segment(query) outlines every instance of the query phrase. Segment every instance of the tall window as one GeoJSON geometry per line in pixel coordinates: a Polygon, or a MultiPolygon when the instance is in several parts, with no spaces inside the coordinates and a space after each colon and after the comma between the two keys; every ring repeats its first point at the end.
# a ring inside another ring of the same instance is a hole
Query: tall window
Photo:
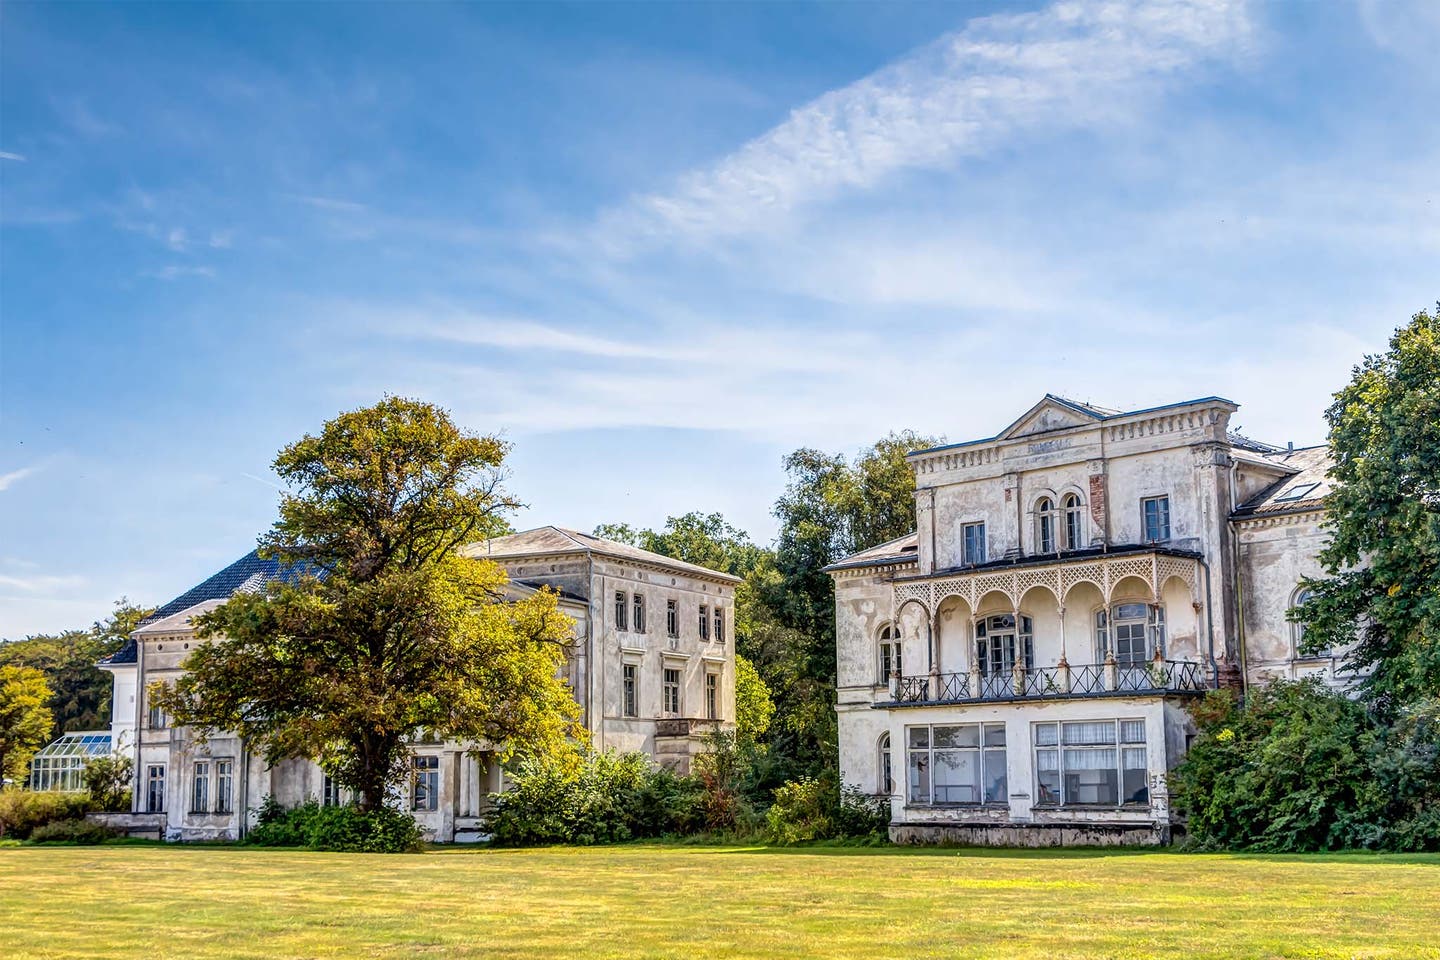
{"type": "Polygon", "coordinates": [[[646,633],[645,600],[642,594],[636,592],[633,596],[632,608],[633,610],[633,619],[632,628],[635,633],[646,633]]]}
{"type": "Polygon", "coordinates": [[[1116,662],[1123,666],[1139,666],[1149,661],[1157,649],[1164,657],[1166,644],[1165,610],[1163,606],[1140,603],[1121,603],[1108,610],[1102,609],[1096,613],[1096,647],[1100,661],[1105,662],[1113,650],[1116,662]]]}
{"type": "Polygon", "coordinates": [[[214,761],[215,773],[215,790],[213,812],[218,813],[231,813],[233,809],[234,788],[233,783],[233,769],[234,761],[230,759],[218,759],[214,761]]]}
{"type": "Polygon", "coordinates": [[[986,563],[986,551],[985,524],[981,522],[964,524],[962,528],[963,538],[963,562],[966,566],[986,563]]]}
{"type": "Polygon", "coordinates": [[[1042,554],[1048,554],[1056,552],[1056,517],[1054,503],[1049,497],[1042,497],[1036,505],[1036,537],[1037,551],[1042,554]]]}
{"type": "Polygon", "coordinates": [[[666,600],[666,623],[667,635],[673,638],[679,636],[679,625],[678,602],[673,599],[666,600]]]}
{"type": "Polygon", "coordinates": [[[1168,541],[1171,537],[1170,505],[1168,496],[1147,497],[1141,501],[1145,542],[1159,542],[1168,541]]]}
{"type": "Polygon", "coordinates": [[[1037,786],[1036,799],[1040,805],[1072,805],[1117,806],[1121,804],[1144,804],[1149,803],[1144,720],[1134,719],[1033,724],[1037,786]]]}
{"type": "Polygon", "coordinates": [[[434,811],[438,809],[439,782],[439,756],[415,756],[412,761],[413,765],[412,794],[412,810],[421,811],[434,811]]]}
{"type": "Polygon", "coordinates": [[[1076,494],[1066,494],[1062,501],[1062,506],[1064,530],[1064,550],[1078,550],[1084,546],[1082,538],[1082,517],[1080,499],[1076,494]]]}
{"type": "Polygon", "coordinates": [[[713,620],[714,640],[718,643],[723,643],[725,639],[725,620],[723,608],[716,606],[713,611],[713,620]]]}
{"type": "Polygon", "coordinates": [[[166,769],[164,765],[149,765],[147,769],[146,782],[146,811],[152,813],[164,812],[165,806],[165,775],[166,769]]]}
{"type": "Polygon", "coordinates": [[[887,732],[881,735],[878,745],[878,769],[877,783],[879,788],[878,792],[885,795],[891,795],[894,791],[891,752],[891,735],[887,732]]]}
{"type": "Polygon", "coordinates": [[[719,720],[719,676],[712,672],[706,674],[705,684],[706,708],[706,717],[711,720],[719,720]]]}
{"type": "Polygon", "coordinates": [[[1002,803],[1008,800],[1006,777],[1005,728],[1001,723],[919,726],[907,728],[907,743],[910,802],[921,804],[963,804],[1002,803]]]}
{"type": "Polygon", "coordinates": [[[344,805],[342,791],[338,783],[328,774],[324,774],[322,784],[322,804],[326,807],[336,807],[344,805]]]}
{"type": "Polygon", "coordinates": [[[628,606],[626,594],[622,591],[615,592],[615,625],[617,630],[624,631],[628,630],[627,623],[627,618],[628,606]]]}
{"type": "Polygon", "coordinates": [[[152,703],[149,708],[148,713],[148,725],[150,729],[157,730],[166,728],[167,724],[167,715],[163,708],[152,703]]]}
{"type": "Polygon", "coordinates": [[[699,614],[698,625],[700,638],[703,640],[708,640],[710,635],[709,608],[706,604],[699,607],[699,614]]]}
{"type": "MultiPolygon", "coordinates": [[[[1306,632],[1306,624],[1295,620],[1291,625],[1293,644],[1293,656],[1298,659],[1320,659],[1332,657],[1332,652],[1329,648],[1306,650],[1304,643],[1306,632]]],[[[1297,590],[1292,599],[1291,608],[1298,607],[1310,600],[1313,596],[1313,590],[1302,588],[1297,590]]]]}
{"type": "Polygon", "coordinates": [[[902,665],[901,661],[902,645],[898,629],[891,625],[887,625],[881,629],[879,636],[879,684],[888,684],[892,676],[902,676],[902,665]]]}
{"type": "Polygon", "coordinates": [[[674,668],[665,668],[663,672],[662,697],[662,712],[668,716],[678,716],[681,710],[680,685],[681,670],[674,668]]]}
{"type": "Polygon", "coordinates": [[[622,710],[625,717],[638,717],[637,679],[638,667],[634,664],[627,664],[622,665],[622,678],[623,699],[622,710]]]}
{"type": "Polygon", "coordinates": [[[1017,629],[1016,617],[1012,614],[990,616],[975,623],[976,644],[976,661],[982,674],[986,676],[1006,676],[1013,670],[1018,656],[1023,657],[1023,666],[1028,670],[1033,668],[1033,631],[1031,617],[1021,615],[1017,629]]]}
{"type": "Polygon", "coordinates": [[[194,771],[191,804],[191,812],[198,813],[208,812],[209,808],[210,765],[209,761],[196,761],[194,765],[194,771]]]}

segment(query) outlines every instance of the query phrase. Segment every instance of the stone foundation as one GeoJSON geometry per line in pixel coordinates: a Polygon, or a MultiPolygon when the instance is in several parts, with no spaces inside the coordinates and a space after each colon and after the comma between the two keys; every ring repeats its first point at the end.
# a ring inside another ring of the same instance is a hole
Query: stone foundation
{"type": "Polygon", "coordinates": [[[979,846],[1023,847],[1094,846],[1159,846],[1171,843],[1171,827],[1167,824],[1117,824],[1095,823],[1071,824],[1010,822],[1006,823],[938,824],[892,824],[889,829],[890,842],[908,845],[947,844],[979,846]]]}

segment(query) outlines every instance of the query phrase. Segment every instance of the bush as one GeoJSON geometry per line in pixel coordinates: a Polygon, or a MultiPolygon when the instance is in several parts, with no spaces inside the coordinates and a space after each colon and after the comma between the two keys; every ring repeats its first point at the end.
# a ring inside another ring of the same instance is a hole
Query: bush
{"type": "Polygon", "coordinates": [[[284,808],[272,797],[266,797],[258,811],[257,824],[246,836],[245,843],[260,846],[303,847],[314,850],[341,852],[390,853],[415,852],[423,849],[423,831],[411,815],[387,806],[365,812],[353,805],[324,807],[312,798],[293,808],[284,808]]]}
{"type": "Polygon", "coordinates": [[[1378,812],[1377,823],[1366,838],[1367,846],[1396,851],[1440,851],[1440,699],[1429,699],[1403,709],[1392,726],[1371,737],[1371,806],[1378,812]]]}
{"type": "Polygon", "coordinates": [[[889,807],[884,801],[841,786],[838,780],[828,776],[788,782],[775,790],[774,801],[766,816],[769,839],[774,843],[785,844],[836,839],[862,839],[880,841],[886,836],[889,820],[889,807]]]}
{"type": "Polygon", "coordinates": [[[80,818],[93,809],[88,794],[52,791],[0,790],[0,836],[20,840],[29,838],[35,829],[49,823],[80,818]]]}
{"type": "Polygon", "coordinates": [[[35,843],[53,843],[98,844],[119,836],[118,832],[98,823],[82,819],[57,820],[35,828],[30,835],[30,842],[35,843]]]}
{"type": "Polygon", "coordinates": [[[112,754],[93,759],[86,764],[82,776],[94,810],[120,812],[130,810],[131,793],[130,788],[133,775],[133,761],[129,756],[112,754]]]}

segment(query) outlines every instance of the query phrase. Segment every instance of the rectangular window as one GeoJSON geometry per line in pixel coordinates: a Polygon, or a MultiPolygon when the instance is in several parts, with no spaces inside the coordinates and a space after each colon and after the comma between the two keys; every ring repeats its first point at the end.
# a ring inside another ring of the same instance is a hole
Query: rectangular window
{"type": "Polygon", "coordinates": [[[679,636],[679,624],[678,603],[675,599],[666,600],[666,620],[667,636],[674,638],[679,636]]]}
{"type": "Polygon", "coordinates": [[[626,594],[622,591],[615,592],[615,626],[618,631],[627,631],[627,621],[628,604],[626,594]]]}
{"type": "Polygon", "coordinates": [[[215,791],[213,812],[227,814],[233,812],[233,759],[219,759],[214,761],[215,771],[215,791]]]}
{"type": "Polygon", "coordinates": [[[148,725],[150,729],[155,730],[165,729],[167,725],[167,717],[165,711],[159,706],[153,704],[149,707],[148,716],[148,725]]]}
{"type": "Polygon", "coordinates": [[[206,813],[209,809],[209,797],[210,763],[206,761],[197,761],[194,765],[194,771],[191,808],[192,813],[206,813]]]}
{"type": "Polygon", "coordinates": [[[704,640],[708,640],[710,635],[709,610],[708,605],[701,605],[699,608],[699,617],[698,622],[700,639],[704,640]]]}
{"type": "Polygon", "coordinates": [[[1168,541],[1171,537],[1170,509],[1168,496],[1159,496],[1142,499],[1142,506],[1144,525],[1144,541],[1149,542],[1159,542],[1168,541]]]}
{"type": "Polygon", "coordinates": [[[439,756],[414,756],[413,762],[412,811],[434,811],[438,809],[439,778],[439,756]]]}
{"type": "Polygon", "coordinates": [[[681,689],[680,682],[681,670],[673,668],[665,668],[663,674],[662,701],[662,712],[668,716],[679,716],[681,709],[681,689]]]}
{"type": "Polygon", "coordinates": [[[637,664],[623,664],[622,669],[623,704],[622,708],[624,717],[638,717],[637,687],[637,664]]]}
{"type": "Polygon", "coordinates": [[[165,806],[165,775],[166,769],[164,765],[149,765],[147,769],[146,784],[146,811],[152,813],[164,812],[165,806]]]}
{"type": "Polygon", "coordinates": [[[985,526],[983,522],[963,524],[963,563],[968,566],[986,563],[986,547],[985,526]]]}
{"type": "Polygon", "coordinates": [[[706,715],[709,720],[719,720],[718,684],[719,680],[718,675],[714,673],[706,673],[706,715]]]}
{"type": "Polygon", "coordinates": [[[714,640],[718,643],[723,643],[725,639],[725,618],[723,609],[718,606],[714,608],[713,620],[714,634],[714,640]]]}
{"type": "Polygon", "coordinates": [[[1149,804],[1144,720],[1105,720],[1055,723],[1038,723],[1033,726],[1037,786],[1036,803],[1042,805],[1118,806],[1122,804],[1149,804]]]}
{"type": "Polygon", "coordinates": [[[341,788],[335,780],[328,774],[324,774],[322,785],[322,804],[326,807],[336,807],[344,805],[341,788]]]}
{"type": "Polygon", "coordinates": [[[939,725],[907,728],[909,799],[911,803],[926,805],[1004,803],[1008,801],[1005,724],[981,724],[939,725]]]}
{"type": "Polygon", "coordinates": [[[635,633],[642,633],[646,632],[645,602],[643,595],[636,593],[633,596],[632,611],[633,609],[633,619],[632,628],[635,633]]]}

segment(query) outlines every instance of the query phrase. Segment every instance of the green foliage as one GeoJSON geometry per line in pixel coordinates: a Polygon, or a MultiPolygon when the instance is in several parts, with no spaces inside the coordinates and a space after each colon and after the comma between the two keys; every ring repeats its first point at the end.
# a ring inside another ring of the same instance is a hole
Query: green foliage
{"type": "Polygon", "coordinates": [[[784,784],[774,792],[774,802],[766,814],[768,837],[772,842],[784,845],[822,840],[853,839],[883,842],[886,838],[890,815],[888,804],[881,800],[842,787],[834,776],[804,778],[784,784]]]}
{"type": "Polygon", "coordinates": [[[353,805],[325,807],[312,798],[293,808],[284,808],[272,797],[266,796],[257,815],[257,824],[245,837],[246,844],[261,846],[294,847],[337,852],[389,853],[418,852],[423,849],[424,833],[412,815],[385,805],[367,811],[353,805]]]}
{"type": "Polygon", "coordinates": [[[52,821],[36,828],[32,831],[29,838],[31,843],[64,843],[84,845],[99,844],[119,836],[119,832],[101,824],[92,822],[83,818],[75,818],[52,821]]]}
{"type": "Polygon", "coordinates": [[[102,729],[109,725],[111,707],[112,677],[95,666],[98,661],[115,653],[124,645],[133,629],[153,611],[132,604],[122,598],[108,618],[96,622],[87,630],[69,630],[57,635],[37,635],[21,640],[0,644],[0,665],[27,666],[42,671],[51,690],[49,705],[53,718],[47,741],[55,739],[65,732],[102,729]]]}
{"type": "Polygon", "coordinates": [[[1394,727],[1378,726],[1363,706],[1312,678],[1297,682],[1279,681],[1254,689],[1243,706],[1225,692],[1213,692],[1195,712],[1200,734],[1170,778],[1175,809],[1188,818],[1187,830],[1196,846],[1281,852],[1303,852],[1361,847],[1396,850],[1440,850],[1440,706],[1431,701],[1406,711],[1394,727]]]}
{"type": "Polygon", "coordinates": [[[112,754],[89,760],[83,771],[83,781],[91,801],[92,809],[100,811],[127,811],[130,807],[131,792],[130,787],[133,777],[133,759],[127,754],[112,754]]]}
{"type": "Polygon", "coordinates": [[[26,777],[31,756],[47,743],[51,729],[52,715],[48,703],[51,691],[42,672],[31,667],[13,666],[0,666],[0,792],[6,780],[21,781],[26,777]]]}
{"type": "Polygon", "coordinates": [[[763,557],[766,551],[752,543],[747,533],[729,524],[720,513],[702,514],[696,510],[679,517],[668,517],[664,530],[637,529],[625,524],[602,524],[594,530],[596,536],[621,542],[669,557],[744,578],[763,557]]]}
{"type": "Polygon", "coordinates": [[[1328,577],[1306,583],[1315,593],[1293,616],[1307,623],[1306,640],[1310,648],[1345,646],[1359,638],[1347,659],[1371,702],[1388,714],[1409,703],[1440,695],[1440,311],[1420,313],[1394,333],[1386,353],[1366,357],[1326,413],[1334,465],[1331,472],[1333,489],[1327,500],[1328,542],[1320,557],[1328,577]]]}
{"type": "Polygon", "coordinates": [[[269,762],[295,757],[318,758],[335,781],[358,792],[363,809],[381,810],[387,785],[403,776],[409,759],[408,741],[421,734],[498,744],[502,755],[524,752],[563,754],[579,736],[578,707],[560,675],[573,623],[558,610],[556,593],[544,590],[517,602],[504,602],[505,573],[494,563],[462,555],[465,544],[509,530],[503,515],[517,504],[500,486],[506,443],[459,430],[444,411],[430,404],[388,397],[373,407],[343,414],[280,452],[273,467],[294,490],[282,496],[279,519],[260,545],[263,551],[306,572],[291,582],[272,582],[263,593],[241,592],[197,621],[199,635],[212,641],[191,652],[183,677],[154,696],[182,724],[202,732],[233,731],[263,749],[269,762]]]}
{"type": "Polygon", "coordinates": [[[746,745],[756,745],[768,731],[775,709],[768,687],[752,663],[746,657],[736,654],[736,705],[735,738],[746,745]]]}
{"type": "Polygon", "coordinates": [[[8,790],[0,793],[0,837],[22,840],[28,838],[35,829],[51,822],[80,818],[92,809],[88,794],[53,791],[8,790]]]}

